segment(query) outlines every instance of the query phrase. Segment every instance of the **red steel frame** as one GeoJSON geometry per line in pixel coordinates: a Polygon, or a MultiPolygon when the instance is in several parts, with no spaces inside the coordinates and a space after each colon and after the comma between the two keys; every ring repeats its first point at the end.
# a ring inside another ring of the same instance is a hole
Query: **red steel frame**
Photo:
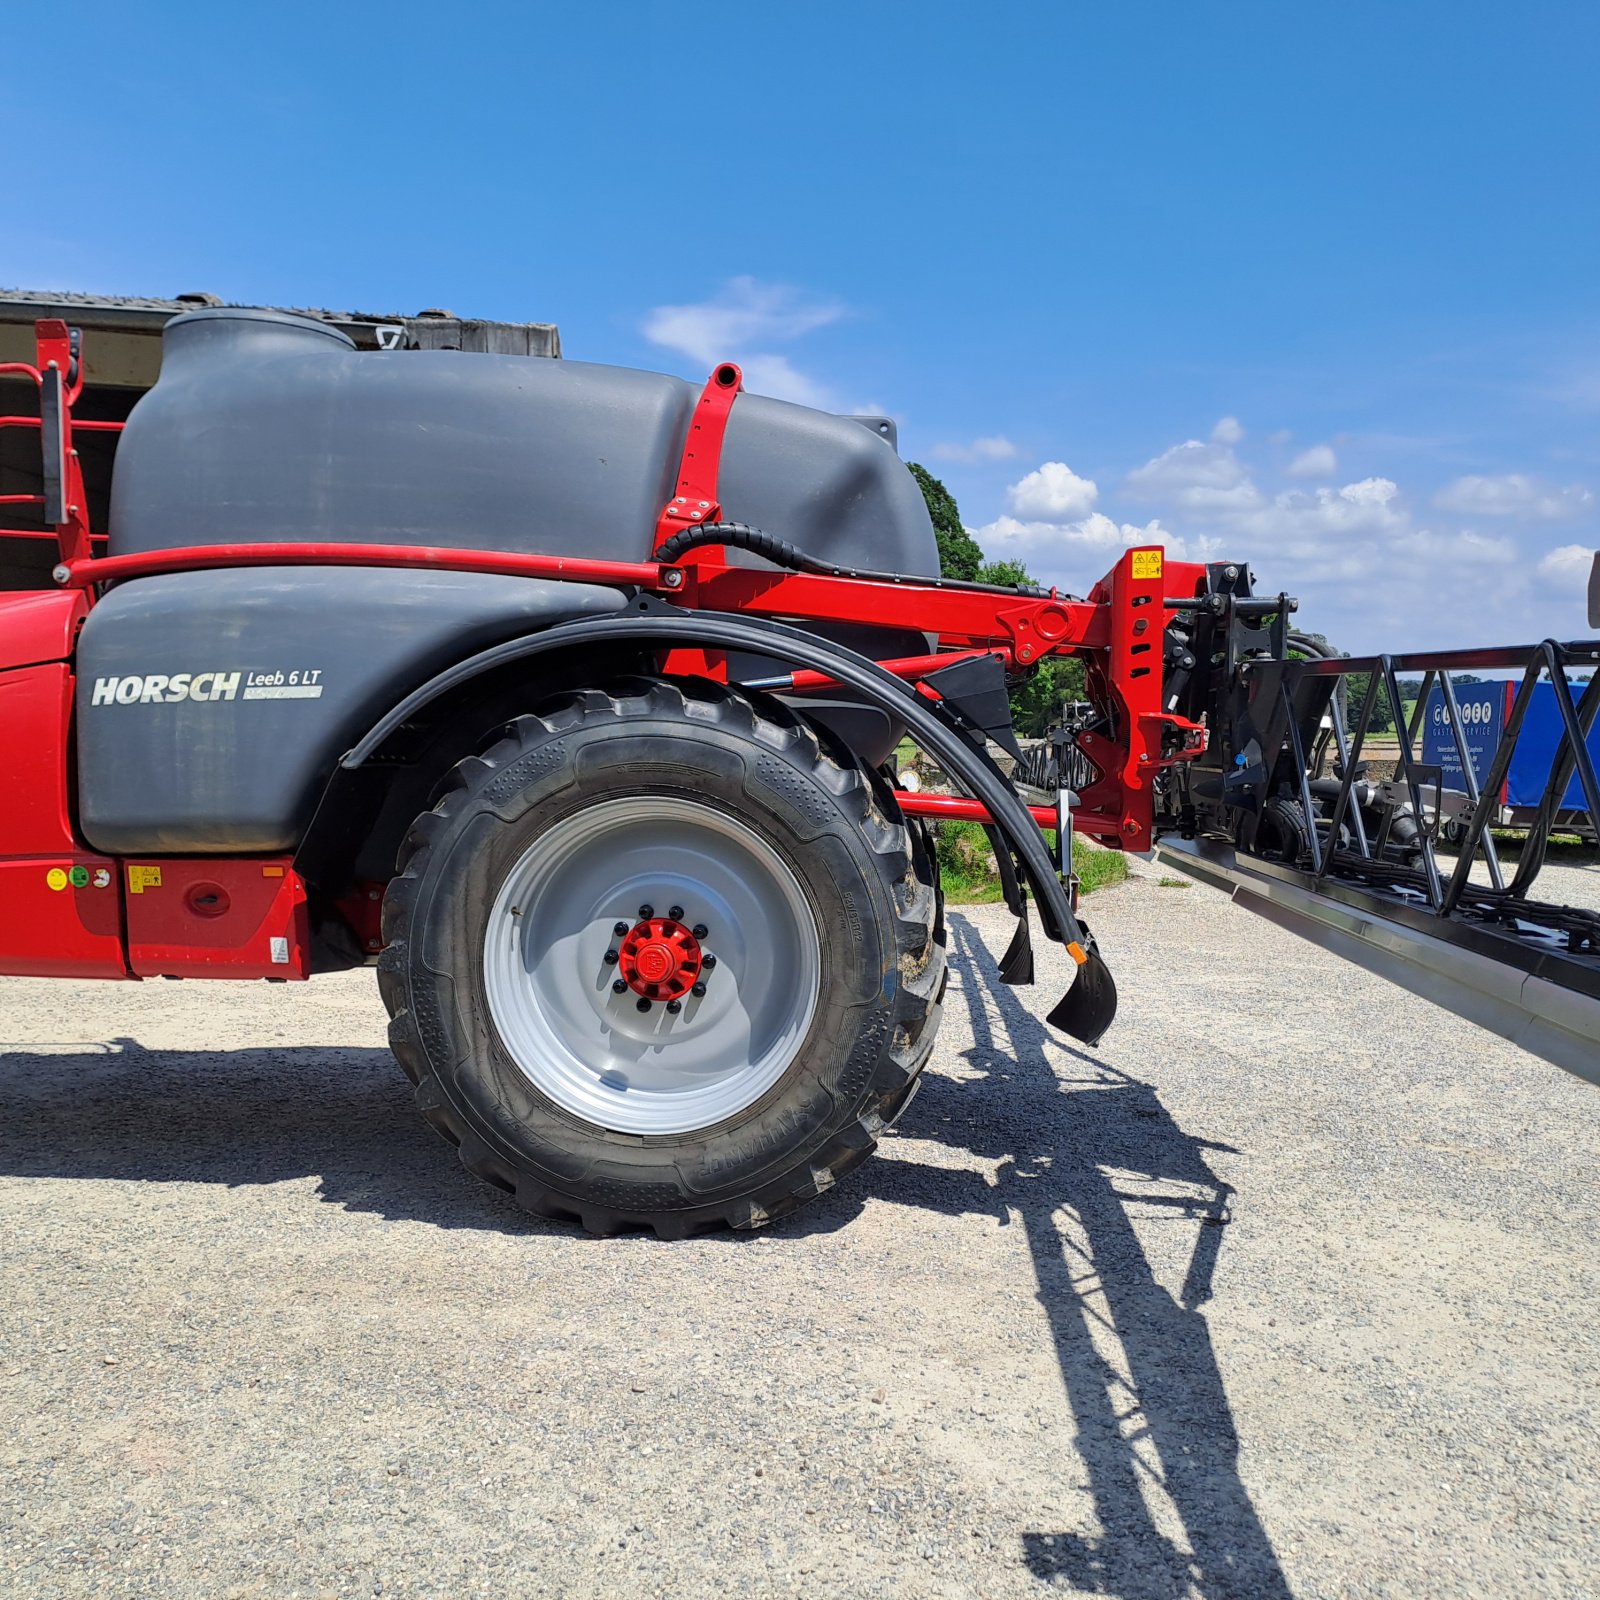
{"type": "MultiPolygon", "coordinates": [[[[843,622],[938,634],[941,653],[885,663],[912,682],[966,655],[993,650],[1007,667],[1032,668],[1052,655],[1086,654],[1100,702],[1114,712],[1117,739],[1086,734],[1080,742],[1103,776],[1082,795],[1074,826],[1114,847],[1150,849],[1153,810],[1150,781],[1156,771],[1203,750],[1203,729],[1162,709],[1161,693],[1166,591],[1191,596],[1205,576],[1202,565],[1166,562],[1160,546],[1130,548],[1084,602],[1055,595],[1029,596],[927,580],[823,575],[738,567],[703,568],[467,549],[316,542],[189,547],[111,557],[81,557],[61,562],[56,577],[64,587],[89,590],[106,581],[168,572],[252,566],[317,565],[399,567],[494,573],[633,587],[660,594],[687,608],[804,621],[843,622]]],[[[823,674],[803,673],[792,686],[796,690],[827,687],[823,674]]]]}
{"type": "MultiPolygon", "coordinates": [[[[94,556],[80,471],[71,444],[70,406],[83,382],[80,373],[61,385],[68,518],[55,529],[61,558],[54,573],[62,601],[86,611],[102,584],[158,573],[253,566],[368,566],[502,574],[637,588],[687,609],[806,622],[848,623],[935,634],[938,651],[881,664],[934,699],[927,675],[974,654],[994,654],[1008,673],[1029,672],[1050,657],[1080,654],[1086,659],[1090,697],[1109,714],[1111,735],[1081,734],[1079,744],[1100,774],[1071,813],[1074,827],[1112,847],[1143,850],[1153,847],[1152,777],[1163,768],[1203,751],[1204,729],[1163,709],[1161,699],[1167,595],[1190,597],[1204,588],[1204,566],[1167,562],[1160,546],[1129,548],[1085,600],[912,577],[814,573],[729,566],[720,544],[701,546],[676,563],[618,561],[476,549],[327,542],[213,545],[116,556],[94,556]]],[[[723,435],[743,375],[726,363],[714,371],[693,417],[674,496],[658,518],[652,549],[670,534],[721,518],[716,481],[723,435]]],[[[39,366],[7,364],[0,371],[29,376],[42,388],[53,371],[68,374],[71,341],[64,323],[38,324],[39,366]]],[[[990,820],[982,803],[963,797],[896,791],[907,815],[990,820]]],[[[44,699],[51,720],[70,714],[71,663],[62,661],[44,699]]],[[[671,651],[664,670],[726,674],[716,653],[671,651]]],[[[53,842],[62,859],[98,861],[73,836],[63,803],[61,836],[53,842]]],[[[787,675],[783,691],[800,693],[834,686],[825,673],[803,670],[787,675]]],[[[37,741],[65,778],[65,730],[57,726],[37,741]]],[[[1029,807],[1040,826],[1055,826],[1055,807],[1029,807]]],[[[4,417],[0,424],[43,427],[39,419],[4,417]]],[[[6,875],[0,871],[0,916],[4,913],[6,875]]],[[[0,530],[0,536],[41,537],[23,530],[0,530]]],[[[292,976],[305,975],[297,947],[292,976]]],[[[13,742],[25,741],[26,730],[12,729],[13,742]]]]}

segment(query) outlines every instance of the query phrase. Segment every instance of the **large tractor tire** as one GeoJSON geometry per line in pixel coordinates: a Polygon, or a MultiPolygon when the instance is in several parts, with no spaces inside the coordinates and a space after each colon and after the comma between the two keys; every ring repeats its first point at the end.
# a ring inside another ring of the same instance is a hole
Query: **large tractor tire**
{"type": "Polygon", "coordinates": [[[394,1048],[427,1118],[458,1147],[465,1165],[539,1215],[575,1218],[594,1233],[641,1225],[673,1237],[711,1226],[759,1227],[827,1189],[871,1152],[881,1129],[902,1109],[931,1048],[945,972],[932,862],[879,781],[779,704],[708,683],[641,679],[572,695],[550,710],[518,719],[492,749],[459,765],[446,796],[414,825],[384,906],[385,951],[378,969],[394,1048]]]}

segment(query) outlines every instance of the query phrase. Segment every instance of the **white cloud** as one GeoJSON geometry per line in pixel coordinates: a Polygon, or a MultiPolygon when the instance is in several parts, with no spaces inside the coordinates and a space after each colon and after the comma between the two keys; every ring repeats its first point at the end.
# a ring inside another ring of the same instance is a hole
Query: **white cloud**
{"type": "Polygon", "coordinates": [[[1231,556],[1255,563],[1264,582],[1294,590],[1312,580],[1351,586],[1352,597],[1362,584],[1375,588],[1406,584],[1422,575],[1416,567],[1398,564],[1393,542],[1415,530],[1392,480],[1372,478],[1334,488],[1286,491],[1245,512],[1218,517],[1212,527],[1231,556]]]}
{"type": "Polygon", "coordinates": [[[1179,508],[1205,513],[1249,509],[1263,502],[1261,496],[1230,446],[1192,440],[1173,446],[1128,475],[1125,485],[1138,498],[1157,502],[1170,501],[1179,508]]]}
{"type": "Polygon", "coordinates": [[[1449,568],[1453,575],[1462,568],[1487,569],[1513,567],[1518,561],[1518,550],[1511,540],[1472,531],[1438,532],[1427,529],[1413,529],[1396,536],[1392,547],[1402,560],[1424,563],[1423,571],[1449,568]]]}
{"type": "Polygon", "coordinates": [[[933,458],[971,464],[1013,459],[1020,453],[1016,445],[1004,436],[982,436],[967,442],[950,442],[934,445],[928,453],[933,458]]]}
{"type": "Polygon", "coordinates": [[[839,320],[846,312],[837,301],[814,298],[793,286],[761,283],[747,275],[730,279],[714,297],[696,304],[656,307],[646,318],[642,331],[648,340],[710,364],[767,341],[788,342],[839,320]]]}
{"type": "Polygon", "coordinates": [[[708,368],[720,360],[734,360],[742,366],[748,390],[824,409],[835,409],[839,402],[827,386],[795,368],[788,358],[765,347],[787,343],[838,321],[848,313],[840,302],[813,296],[793,286],[763,283],[746,275],[728,280],[714,296],[700,303],[655,307],[643,321],[641,332],[653,343],[679,353],[708,368]]]}
{"type": "Polygon", "coordinates": [[[1287,475],[1294,477],[1309,477],[1330,478],[1337,472],[1337,457],[1328,444],[1317,444],[1299,453],[1286,468],[1287,475]]]}
{"type": "Polygon", "coordinates": [[[1049,460],[1008,488],[1007,497],[1012,511],[1022,517],[1034,517],[1049,522],[1064,522],[1087,515],[1093,507],[1099,493],[1095,481],[1078,476],[1065,463],[1049,460]]]}
{"type": "MultiPolygon", "coordinates": [[[[1494,633],[1526,631],[1515,619],[1528,594],[1528,564],[1513,541],[1470,528],[1420,527],[1395,480],[1377,475],[1336,485],[1288,489],[1270,497],[1259,490],[1248,467],[1229,444],[1189,440],[1164,451],[1128,475],[1129,493],[1157,505],[1181,530],[1187,559],[1228,559],[1250,564],[1263,588],[1282,588],[1301,597],[1301,619],[1347,648],[1398,648],[1426,643],[1468,643],[1482,630],[1459,627],[1461,619],[1484,615],[1486,604],[1497,612],[1494,633]]],[[[1331,445],[1307,448],[1320,472],[1338,467],[1331,445]]]]}
{"type": "Polygon", "coordinates": [[[1388,506],[1398,495],[1398,487],[1391,479],[1380,477],[1372,477],[1346,485],[1338,491],[1339,498],[1352,504],[1382,506],[1388,506]]]}
{"type": "Polygon", "coordinates": [[[1064,522],[1026,521],[1007,515],[970,531],[988,559],[1020,561],[1042,583],[1082,590],[1109,569],[1124,549],[1136,545],[1162,544],[1175,559],[1204,560],[1214,558],[1220,547],[1209,538],[1187,539],[1164,527],[1157,518],[1144,525],[1121,523],[1097,511],[1084,517],[1064,522]]]}
{"type": "Polygon", "coordinates": [[[1555,594],[1575,598],[1585,597],[1595,555],[1594,548],[1575,544],[1560,547],[1549,552],[1538,562],[1536,572],[1544,586],[1555,594]]]}
{"type": "Polygon", "coordinates": [[[1215,425],[1210,435],[1213,443],[1231,447],[1241,442],[1245,436],[1245,431],[1236,417],[1231,415],[1221,418],[1215,425]]]}
{"type": "MultiPolygon", "coordinates": [[[[1262,591],[1284,590],[1300,599],[1299,621],[1354,652],[1465,646],[1581,633],[1593,548],[1575,543],[1551,550],[1535,533],[1543,519],[1580,518],[1567,536],[1600,541],[1597,495],[1579,484],[1560,488],[1520,474],[1460,477],[1428,506],[1393,478],[1379,474],[1338,482],[1339,454],[1350,436],[1297,445],[1287,435],[1262,442],[1262,457],[1288,462],[1291,482],[1275,493],[1260,487],[1267,465],[1254,461],[1242,434],[1220,424],[1209,439],[1189,438],[1151,456],[1102,494],[1060,462],[1051,462],[1011,486],[1005,514],[972,531],[988,557],[1019,560],[1042,582],[1083,594],[1129,544],[1160,543],[1179,561],[1234,560],[1252,567],[1262,591]],[[1144,525],[1122,519],[1134,502],[1143,502],[1144,525]]],[[[1409,453],[1415,440],[1384,446],[1409,453]]],[[[1363,456],[1381,447],[1363,439],[1363,456]]]]}
{"type": "Polygon", "coordinates": [[[1575,484],[1561,488],[1549,487],[1524,474],[1468,475],[1456,479],[1439,491],[1433,500],[1436,507],[1471,516],[1517,517],[1545,520],[1556,520],[1583,515],[1594,509],[1595,497],[1585,486],[1575,484]]]}

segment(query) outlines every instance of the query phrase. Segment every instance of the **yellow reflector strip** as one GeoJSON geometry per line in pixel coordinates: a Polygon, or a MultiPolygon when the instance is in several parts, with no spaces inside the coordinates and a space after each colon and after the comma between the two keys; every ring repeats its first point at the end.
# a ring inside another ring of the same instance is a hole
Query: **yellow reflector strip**
{"type": "Polygon", "coordinates": [[[262,876],[266,878],[282,878],[285,874],[285,869],[280,866],[263,866],[262,871],[262,876]]]}
{"type": "Polygon", "coordinates": [[[1066,947],[1076,963],[1080,966],[1086,964],[1089,958],[1087,953],[1076,941],[1068,943],[1066,947]]]}

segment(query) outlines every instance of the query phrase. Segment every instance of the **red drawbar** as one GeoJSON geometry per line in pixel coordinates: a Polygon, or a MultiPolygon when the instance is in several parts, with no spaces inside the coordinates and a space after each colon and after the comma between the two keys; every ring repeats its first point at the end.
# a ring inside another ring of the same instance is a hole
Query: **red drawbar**
{"type": "Polygon", "coordinates": [[[133,858],[120,863],[126,889],[129,962],[135,974],[142,976],[305,979],[310,976],[310,938],[305,886],[287,857],[265,858],[133,858]]]}

